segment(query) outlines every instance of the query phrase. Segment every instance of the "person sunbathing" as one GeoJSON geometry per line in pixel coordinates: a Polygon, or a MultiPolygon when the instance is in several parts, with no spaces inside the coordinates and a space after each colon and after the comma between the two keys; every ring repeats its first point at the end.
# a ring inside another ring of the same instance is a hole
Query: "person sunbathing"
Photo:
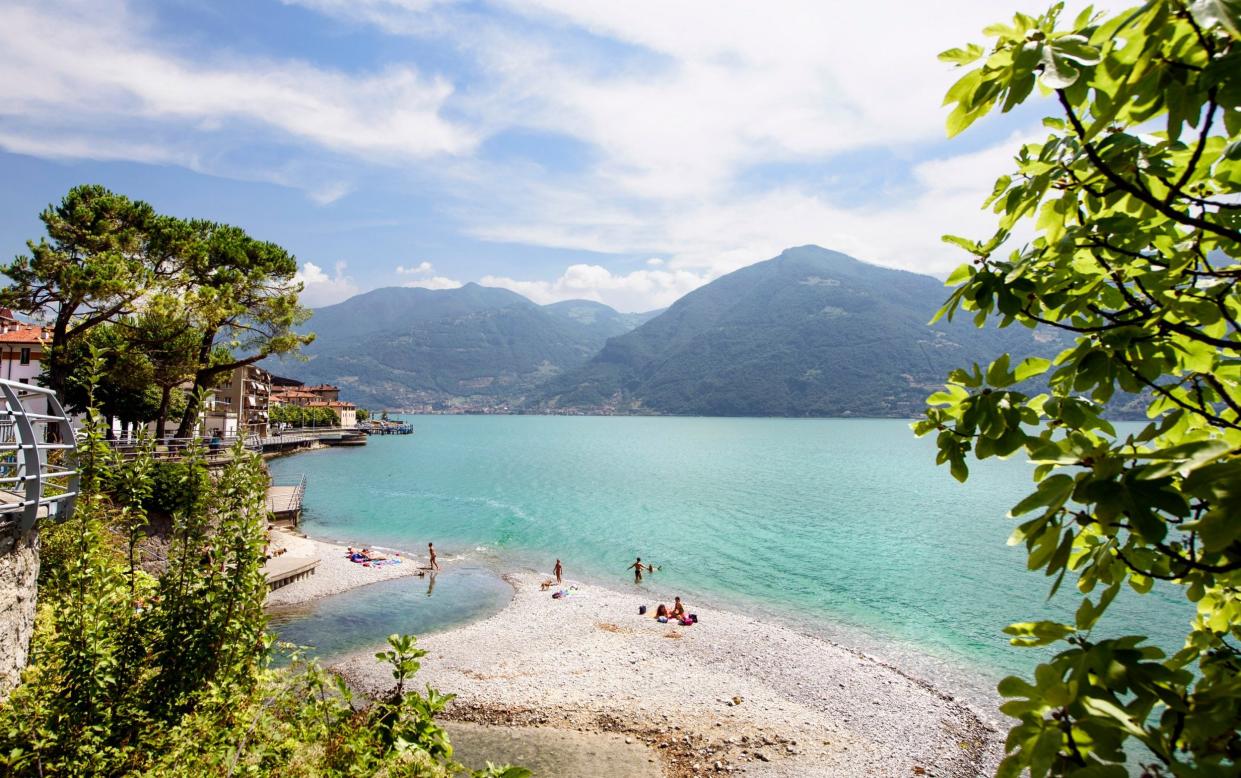
{"type": "Polygon", "coordinates": [[[670,612],[667,605],[661,603],[658,606],[655,613],[655,618],[658,619],[663,618],[668,620],[670,612]]]}
{"type": "Polygon", "coordinates": [[[677,596],[672,609],[668,614],[669,619],[684,620],[686,617],[686,613],[685,608],[679,596],[677,596]]]}

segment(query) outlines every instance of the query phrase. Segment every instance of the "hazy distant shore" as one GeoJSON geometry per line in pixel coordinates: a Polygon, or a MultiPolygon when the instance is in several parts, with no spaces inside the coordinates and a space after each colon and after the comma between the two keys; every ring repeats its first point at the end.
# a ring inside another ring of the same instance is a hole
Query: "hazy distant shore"
{"type": "MultiPolygon", "coordinates": [[[[567,598],[555,599],[538,585],[546,576],[527,572],[506,576],[517,592],[508,607],[490,618],[422,638],[418,643],[429,651],[418,679],[458,696],[448,711],[449,718],[504,724],[621,732],[651,746],[670,775],[733,770],[763,776],[882,776],[914,774],[919,767],[936,776],[990,775],[999,757],[1003,738],[968,706],[944,692],[862,654],[788,628],[692,602],[687,605],[701,620],[693,627],[663,625],[636,610],[643,603],[652,611],[660,600],[646,592],[621,592],[585,583],[567,598]]],[[[361,693],[375,693],[391,685],[390,671],[377,664],[369,648],[330,663],[361,693]]]]}

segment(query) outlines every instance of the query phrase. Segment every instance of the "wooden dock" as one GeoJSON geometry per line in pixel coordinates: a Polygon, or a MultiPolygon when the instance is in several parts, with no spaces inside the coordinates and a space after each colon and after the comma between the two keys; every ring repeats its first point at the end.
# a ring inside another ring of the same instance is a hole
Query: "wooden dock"
{"type": "Polygon", "coordinates": [[[302,502],[305,489],[305,477],[303,474],[296,482],[290,483],[269,485],[267,489],[267,508],[270,515],[270,522],[277,526],[295,526],[299,523],[302,509],[302,502]]]}

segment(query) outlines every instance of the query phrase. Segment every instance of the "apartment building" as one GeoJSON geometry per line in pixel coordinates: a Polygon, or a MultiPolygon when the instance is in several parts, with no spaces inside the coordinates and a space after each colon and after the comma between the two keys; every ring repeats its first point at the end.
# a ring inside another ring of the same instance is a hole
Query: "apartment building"
{"type": "Polygon", "coordinates": [[[269,435],[269,410],[271,399],[271,375],[265,370],[253,365],[234,368],[227,383],[215,389],[204,414],[205,434],[219,433],[225,436],[232,436],[240,434],[253,434],[264,436],[269,435]]]}

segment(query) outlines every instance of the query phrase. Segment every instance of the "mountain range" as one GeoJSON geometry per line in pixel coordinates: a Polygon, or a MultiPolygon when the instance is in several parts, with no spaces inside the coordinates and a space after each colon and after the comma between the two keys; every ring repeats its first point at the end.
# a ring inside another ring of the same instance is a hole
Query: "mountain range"
{"type": "Polygon", "coordinates": [[[315,311],[309,325],[318,337],[306,350],[308,361],[271,364],[272,371],[311,382],[338,383],[345,398],[373,408],[493,408],[539,412],[585,412],[784,416],[913,416],[953,367],[990,361],[1001,353],[1050,355],[1064,348],[1058,337],[1017,327],[979,330],[967,322],[927,324],[947,294],[941,281],[925,275],[879,267],[815,246],[802,246],[721,277],[681,298],[665,311],[626,315],[598,302],[578,300],[541,306],[507,290],[468,284],[458,289],[384,288],[315,311]]]}
{"type": "Polygon", "coordinates": [[[595,301],[575,300],[541,306],[514,292],[471,283],[450,290],[398,287],[377,289],[315,311],[307,327],[316,333],[316,340],[304,350],[306,361],[268,360],[266,367],[276,373],[311,383],[340,384],[343,397],[364,407],[391,408],[505,405],[524,400],[549,378],[587,362],[612,337],[630,331],[655,314],[624,314],[595,301]]]}

